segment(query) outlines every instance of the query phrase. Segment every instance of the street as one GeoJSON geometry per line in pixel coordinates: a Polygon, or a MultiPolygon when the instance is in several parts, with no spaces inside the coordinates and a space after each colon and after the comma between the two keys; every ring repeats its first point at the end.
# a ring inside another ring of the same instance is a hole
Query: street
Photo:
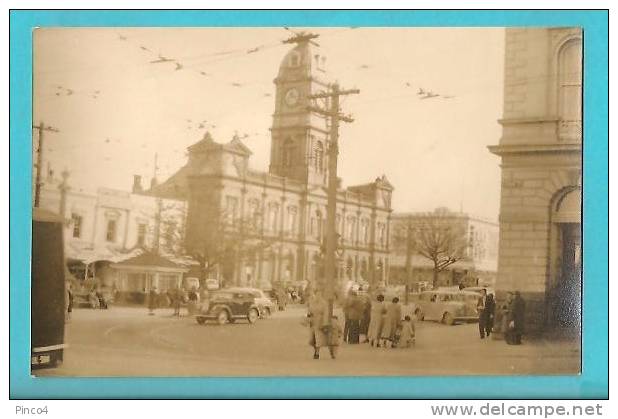
{"type": "Polygon", "coordinates": [[[535,374],[576,374],[579,370],[579,341],[526,341],[522,346],[508,346],[502,340],[478,339],[478,324],[466,324],[450,326],[429,322],[416,322],[417,338],[416,346],[408,349],[372,348],[368,344],[352,345],[342,344],[337,360],[331,360],[327,348],[323,348],[320,361],[312,359],[312,348],[308,346],[308,329],[300,323],[306,311],[304,306],[293,306],[266,319],[259,320],[253,325],[243,322],[221,326],[214,324],[198,325],[192,317],[173,317],[171,309],[161,309],[153,316],[149,316],[145,308],[112,307],[108,310],[77,309],[66,328],[66,341],[69,346],[65,351],[65,361],[59,368],[35,371],[38,376],[350,376],[373,375],[456,375],[535,374]]]}

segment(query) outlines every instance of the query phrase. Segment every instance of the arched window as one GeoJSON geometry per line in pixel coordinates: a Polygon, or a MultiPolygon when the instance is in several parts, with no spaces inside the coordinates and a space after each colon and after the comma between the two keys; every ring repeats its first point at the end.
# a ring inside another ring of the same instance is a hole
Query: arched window
{"type": "Polygon", "coordinates": [[[321,211],[317,210],[319,211],[316,211],[316,236],[319,240],[320,239],[322,238],[323,228],[323,217],[321,211]]]}
{"type": "Polygon", "coordinates": [[[348,216],[347,221],[346,228],[347,226],[346,238],[348,241],[353,242],[355,237],[356,221],[356,219],[352,216],[348,216]]]}
{"type": "Polygon", "coordinates": [[[294,234],[296,229],[297,217],[297,208],[294,206],[288,206],[287,230],[289,234],[294,234]]]}
{"type": "Polygon", "coordinates": [[[316,170],[320,173],[323,171],[324,159],[324,149],[323,144],[321,141],[317,141],[316,143],[314,155],[315,165],[316,170]]]}
{"type": "Polygon", "coordinates": [[[366,244],[368,240],[368,224],[369,224],[367,219],[363,218],[360,222],[360,226],[359,239],[361,243],[362,244],[366,244]]]}
{"type": "Polygon", "coordinates": [[[271,231],[275,232],[277,231],[278,217],[279,206],[276,204],[270,204],[269,209],[269,219],[268,226],[271,231]]]}
{"type": "Polygon", "coordinates": [[[582,44],[580,39],[573,39],[566,42],[561,48],[558,55],[558,110],[560,118],[560,137],[566,139],[581,140],[582,95],[582,44]]]}
{"type": "Polygon", "coordinates": [[[282,155],[282,162],[283,166],[289,167],[293,165],[294,161],[295,147],[293,140],[291,138],[287,138],[284,142],[283,146],[282,155]]]}

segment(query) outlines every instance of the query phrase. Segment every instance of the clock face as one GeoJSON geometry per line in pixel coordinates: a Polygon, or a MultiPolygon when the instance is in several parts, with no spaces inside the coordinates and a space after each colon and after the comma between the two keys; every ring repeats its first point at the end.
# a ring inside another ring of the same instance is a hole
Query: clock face
{"type": "Polygon", "coordinates": [[[298,90],[295,88],[291,88],[286,92],[285,97],[285,103],[289,106],[293,106],[297,105],[300,98],[300,94],[298,90]]]}

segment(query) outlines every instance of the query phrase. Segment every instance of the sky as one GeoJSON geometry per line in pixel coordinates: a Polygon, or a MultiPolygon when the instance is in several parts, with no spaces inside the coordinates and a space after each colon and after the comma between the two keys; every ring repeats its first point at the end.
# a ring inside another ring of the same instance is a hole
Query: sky
{"type": "MultiPolygon", "coordinates": [[[[216,141],[228,142],[236,132],[253,152],[250,162],[252,169],[268,171],[275,86],[273,82],[281,61],[291,46],[280,42],[293,34],[284,28],[44,28],[34,32],[34,120],[57,128],[60,132],[46,133],[43,158],[45,172],[50,166],[56,174],[67,168],[71,187],[91,190],[102,187],[130,190],[134,174],[141,174],[145,185],[153,176],[156,153],[159,181],[165,180],[186,162],[186,148],[202,138],[207,129],[216,141]]],[[[353,115],[354,122],[340,126],[339,174],[345,186],[369,182],[384,173],[394,186],[393,205],[396,212],[427,211],[443,206],[497,221],[500,192],[499,158],[488,152],[487,146],[500,142],[503,92],[504,28],[354,28],[290,28],[318,33],[319,53],[326,56],[327,81],[338,81],[343,88],[360,88],[360,94],[342,99],[342,111],[353,115]],[[418,88],[434,91],[439,97],[420,100],[418,88]]]]}

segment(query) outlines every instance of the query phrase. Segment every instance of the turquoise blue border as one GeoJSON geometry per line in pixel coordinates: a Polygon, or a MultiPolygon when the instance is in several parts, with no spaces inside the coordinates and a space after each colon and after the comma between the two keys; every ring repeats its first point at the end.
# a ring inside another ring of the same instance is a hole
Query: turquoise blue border
{"type": "Polygon", "coordinates": [[[16,398],[348,398],[608,398],[608,390],[608,32],[608,12],[602,11],[275,11],[11,11],[10,16],[10,248],[11,252],[10,291],[10,396],[16,398]],[[31,208],[31,29],[40,26],[357,26],[579,26],[584,28],[585,44],[584,205],[584,254],[585,258],[583,375],[576,377],[415,377],[375,378],[245,378],[85,379],[59,378],[32,379],[29,374],[29,268],[31,208]]]}

